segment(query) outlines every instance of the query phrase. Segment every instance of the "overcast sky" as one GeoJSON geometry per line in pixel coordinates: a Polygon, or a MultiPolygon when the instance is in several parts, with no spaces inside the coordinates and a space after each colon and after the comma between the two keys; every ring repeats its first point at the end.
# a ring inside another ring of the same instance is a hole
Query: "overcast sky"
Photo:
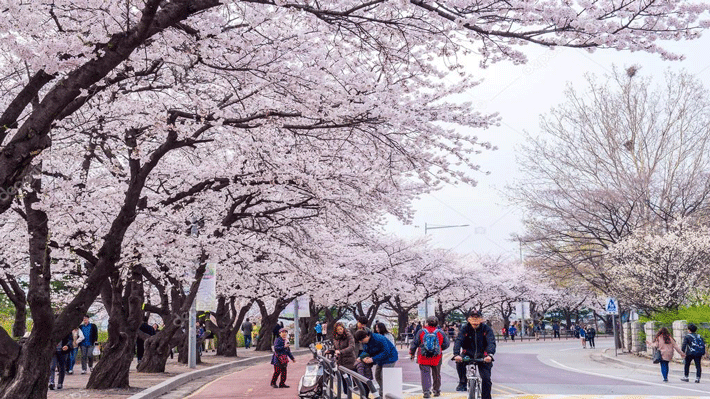
{"type": "Polygon", "coordinates": [[[510,240],[511,234],[522,233],[522,210],[508,205],[502,192],[506,186],[521,177],[515,159],[525,133],[539,134],[539,117],[563,101],[563,92],[568,83],[579,89],[585,86],[584,75],[589,72],[601,77],[612,70],[613,65],[623,69],[632,65],[641,66],[640,74],[652,77],[657,82],[663,79],[663,73],[669,68],[674,71],[684,70],[698,77],[706,88],[710,88],[710,32],[697,41],[668,43],[667,48],[686,57],[684,61],[663,61],[659,55],[601,50],[590,53],[584,50],[561,48],[550,50],[532,45],[524,48],[529,60],[528,64],[515,66],[508,62],[495,64],[482,71],[475,62],[470,65],[475,74],[484,78],[484,82],[466,96],[482,112],[499,112],[502,118],[501,126],[484,131],[480,130],[467,132],[497,146],[499,150],[481,155],[478,159],[482,169],[492,172],[489,176],[478,175],[478,187],[464,185],[448,186],[432,195],[427,195],[414,203],[416,213],[413,225],[406,226],[393,220],[386,229],[404,237],[424,236],[424,225],[454,225],[467,224],[471,226],[431,230],[427,232],[436,246],[465,254],[471,253],[518,258],[520,254],[519,244],[510,240]]]}

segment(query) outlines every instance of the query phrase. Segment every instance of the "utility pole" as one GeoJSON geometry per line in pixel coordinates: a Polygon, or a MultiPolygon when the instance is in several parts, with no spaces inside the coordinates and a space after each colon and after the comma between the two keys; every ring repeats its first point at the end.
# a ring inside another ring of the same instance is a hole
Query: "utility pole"
{"type": "Polygon", "coordinates": [[[295,349],[299,349],[300,330],[299,311],[299,302],[297,297],[294,301],[294,347],[295,349]]]}

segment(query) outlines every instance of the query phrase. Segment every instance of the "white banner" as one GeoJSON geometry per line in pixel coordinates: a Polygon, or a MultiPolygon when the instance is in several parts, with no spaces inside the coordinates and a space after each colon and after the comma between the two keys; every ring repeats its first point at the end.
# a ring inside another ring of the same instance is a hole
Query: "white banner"
{"type": "Polygon", "coordinates": [[[196,296],[196,311],[205,311],[216,312],[217,308],[216,279],[217,279],[216,264],[214,263],[208,263],[207,265],[196,296]]]}
{"type": "Polygon", "coordinates": [[[311,317],[310,310],[310,297],[306,295],[305,295],[303,296],[302,296],[297,299],[298,303],[298,308],[299,318],[304,318],[311,317]]]}

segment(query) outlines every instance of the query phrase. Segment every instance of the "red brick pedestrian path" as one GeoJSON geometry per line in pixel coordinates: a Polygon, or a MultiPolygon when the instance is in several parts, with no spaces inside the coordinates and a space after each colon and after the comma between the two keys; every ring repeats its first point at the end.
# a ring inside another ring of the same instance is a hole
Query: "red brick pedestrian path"
{"type": "Polygon", "coordinates": [[[235,373],[224,376],[206,385],[187,398],[194,399],[239,399],[243,398],[258,399],[297,399],[298,384],[305,371],[305,366],[312,355],[296,356],[296,362],[290,362],[288,368],[288,375],[286,383],[290,388],[275,389],[270,386],[270,382],[273,372],[273,364],[260,364],[235,373]]]}

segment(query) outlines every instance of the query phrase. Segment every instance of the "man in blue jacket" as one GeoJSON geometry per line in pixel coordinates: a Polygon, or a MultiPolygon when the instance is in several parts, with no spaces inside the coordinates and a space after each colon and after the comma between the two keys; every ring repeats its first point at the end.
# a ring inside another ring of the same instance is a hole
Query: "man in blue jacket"
{"type": "Polygon", "coordinates": [[[396,347],[385,337],[379,334],[358,330],[354,336],[355,340],[363,344],[363,352],[368,355],[362,358],[362,362],[367,364],[371,363],[375,365],[375,379],[379,386],[380,396],[382,396],[382,369],[386,367],[394,367],[398,357],[398,353],[396,347]]]}

